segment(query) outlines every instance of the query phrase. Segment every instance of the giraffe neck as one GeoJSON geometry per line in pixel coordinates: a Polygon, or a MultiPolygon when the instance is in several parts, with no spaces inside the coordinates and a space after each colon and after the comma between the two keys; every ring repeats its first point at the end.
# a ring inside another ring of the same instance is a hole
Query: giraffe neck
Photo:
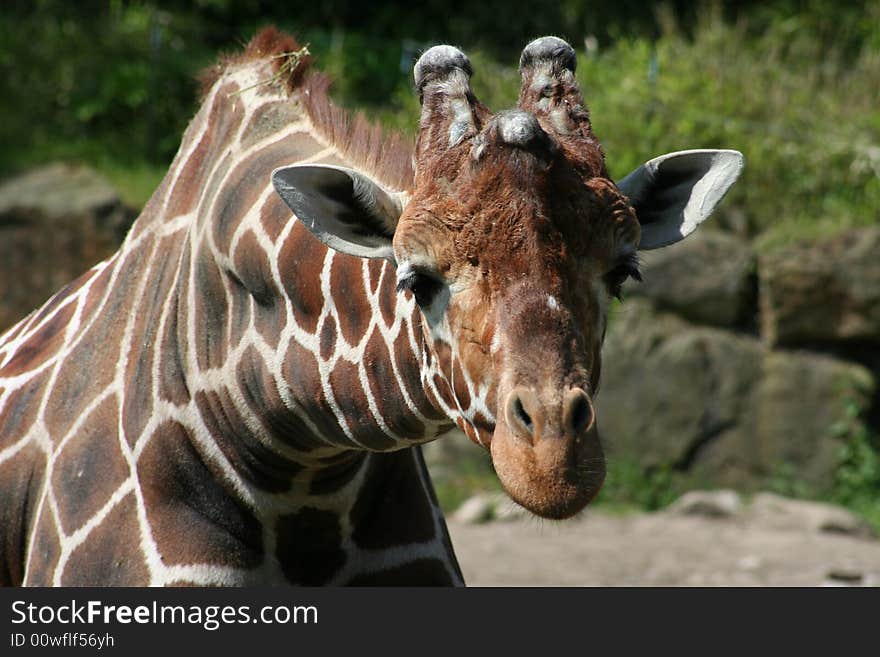
{"type": "Polygon", "coordinates": [[[397,297],[391,266],[335,254],[313,239],[270,190],[269,174],[275,167],[295,161],[357,165],[313,124],[296,97],[261,83],[273,74],[265,60],[233,69],[217,81],[188,129],[170,170],[115,256],[92,269],[0,339],[0,478],[21,517],[15,540],[23,546],[4,555],[13,566],[0,579],[53,584],[89,583],[99,576],[118,583],[236,583],[283,580],[295,583],[367,582],[374,569],[412,575],[412,568],[431,581],[461,581],[419,452],[402,449],[436,437],[450,427],[414,303],[397,297]]]}

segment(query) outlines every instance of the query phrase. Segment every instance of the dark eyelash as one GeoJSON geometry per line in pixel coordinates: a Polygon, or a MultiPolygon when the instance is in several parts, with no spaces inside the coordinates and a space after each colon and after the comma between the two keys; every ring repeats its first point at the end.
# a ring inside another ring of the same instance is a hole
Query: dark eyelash
{"type": "Polygon", "coordinates": [[[425,272],[414,270],[404,278],[398,281],[396,288],[399,293],[405,290],[409,290],[413,295],[418,305],[423,308],[430,306],[437,294],[442,288],[443,283],[435,276],[425,272]]]}
{"type": "Polygon", "coordinates": [[[640,282],[643,280],[639,267],[639,261],[637,253],[631,253],[620,259],[615,267],[605,274],[605,281],[611,294],[622,302],[622,287],[627,278],[632,278],[640,282]]]}

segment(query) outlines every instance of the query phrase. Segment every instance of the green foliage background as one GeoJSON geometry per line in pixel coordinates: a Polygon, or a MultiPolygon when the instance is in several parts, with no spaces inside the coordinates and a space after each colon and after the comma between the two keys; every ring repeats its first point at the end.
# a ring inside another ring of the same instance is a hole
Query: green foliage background
{"type": "Polygon", "coordinates": [[[511,105],[519,85],[515,66],[520,49],[531,38],[544,32],[564,35],[580,52],[579,76],[614,175],[621,175],[655,153],[690,147],[735,147],[745,152],[748,164],[743,182],[736,186],[721,222],[766,244],[877,222],[880,194],[880,0],[840,3],[829,0],[717,3],[561,0],[554,2],[429,0],[412,7],[338,0],[315,3],[272,3],[259,0],[123,1],[12,0],[0,15],[0,176],[52,158],[82,159],[104,170],[132,202],[143,203],[175,152],[180,134],[197,106],[195,75],[221,52],[238,49],[262,24],[273,23],[298,35],[336,81],[335,96],[341,104],[364,109],[390,126],[412,133],[418,105],[410,87],[410,68],[420,49],[442,40],[462,45],[476,63],[475,88],[492,108],[511,105]]]}
{"type": "MultiPolygon", "coordinates": [[[[412,135],[419,109],[410,81],[412,63],[422,49],[442,41],[462,46],[474,62],[476,93],[494,110],[513,104],[519,84],[516,62],[521,48],[533,37],[550,33],[566,37],[580,53],[578,75],[613,176],[619,177],[654,154],[693,147],[725,147],[741,149],[748,161],[744,175],[726,202],[716,224],[755,240],[761,248],[878,222],[880,210],[880,1],[793,0],[699,3],[675,1],[654,4],[637,0],[559,0],[544,3],[533,0],[426,0],[408,7],[351,0],[279,3],[260,0],[128,1],[6,0],[0,20],[0,177],[55,158],[84,161],[102,170],[133,205],[143,204],[160,180],[197,105],[196,75],[222,52],[239,49],[260,26],[273,22],[308,44],[320,67],[334,76],[336,100],[412,135]]],[[[852,506],[876,505],[880,467],[867,435],[850,439],[837,497],[852,506]]],[[[648,477],[615,464],[621,488],[602,495],[649,507],[663,506],[671,495],[662,472],[648,477]]],[[[480,481],[480,470],[467,476],[480,481]]]]}

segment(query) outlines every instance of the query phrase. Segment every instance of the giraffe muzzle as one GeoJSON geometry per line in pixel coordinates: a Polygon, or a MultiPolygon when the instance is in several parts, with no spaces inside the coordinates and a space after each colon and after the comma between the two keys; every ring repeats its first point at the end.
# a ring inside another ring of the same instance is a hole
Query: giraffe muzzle
{"type": "Polygon", "coordinates": [[[581,511],[597,494],[604,480],[605,472],[604,458],[596,427],[595,411],[589,395],[581,388],[572,388],[559,395],[540,395],[530,388],[518,385],[504,397],[502,421],[497,423],[490,447],[493,463],[502,485],[514,501],[541,517],[556,519],[567,518],[581,511]]]}

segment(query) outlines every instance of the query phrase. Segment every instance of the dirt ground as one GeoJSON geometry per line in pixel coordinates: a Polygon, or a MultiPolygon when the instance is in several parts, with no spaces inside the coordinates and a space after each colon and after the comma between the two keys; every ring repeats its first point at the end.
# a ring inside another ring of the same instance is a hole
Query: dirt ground
{"type": "Polygon", "coordinates": [[[579,518],[561,523],[542,521],[532,517],[476,524],[449,518],[449,530],[468,586],[808,586],[839,585],[880,586],[880,540],[846,532],[832,522],[823,528],[806,516],[740,512],[724,517],[663,512],[649,514],[615,515],[599,511],[589,511],[579,518]]]}

